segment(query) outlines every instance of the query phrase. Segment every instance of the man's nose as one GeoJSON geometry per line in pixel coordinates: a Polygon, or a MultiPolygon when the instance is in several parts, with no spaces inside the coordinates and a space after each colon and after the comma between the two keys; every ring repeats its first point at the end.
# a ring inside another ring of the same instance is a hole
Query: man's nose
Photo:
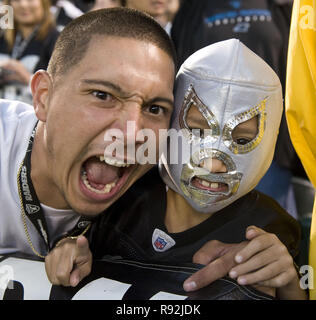
{"type": "Polygon", "coordinates": [[[138,143],[143,142],[143,136],[141,131],[144,129],[144,118],[141,105],[133,102],[134,103],[127,103],[124,107],[124,112],[120,116],[119,120],[121,129],[123,132],[126,144],[133,142],[138,143]]]}
{"type": "Polygon", "coordinates": [[[226,173],[227,171],[226,165],[220,160],[218,159],[210,158],[206,158],[208,159],[204,159],[200,164],[200,167],[207,169],[209,172],[216,173],[226,173]]]}

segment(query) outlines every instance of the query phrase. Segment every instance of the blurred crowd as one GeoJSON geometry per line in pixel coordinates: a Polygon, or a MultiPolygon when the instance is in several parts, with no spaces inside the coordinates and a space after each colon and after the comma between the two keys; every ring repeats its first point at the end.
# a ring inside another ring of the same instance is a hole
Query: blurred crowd
{"type": "Polygon", "coordinates": [[[171,22],[179,6],[179,0],[161,0],[157,1],[139,0],[54,0],[3,0],[1,5],[9,5],[13,8],[14,16],[14,29],[1,29],[0,46],[0,97],[5,99],[20,100],[28,103],[32,103],[32,98],[29,86],[30,79],[33,73],[40,69],[46,69],[58,35],[67,24],[87,11],[120,6],[124,6],[144,11],[153,16],[165,29],[169,34],[171,30],[171,22]]]}
{"type": "MultiPolygon", "coordinates": [[[[143,11],[154,17],[173,39],[178,56],[178,67],[191,54],[202,47],[215,42],[231,38],[237,38],[265,60],[278,75],[284,89],[285,83],[287,52],[292,3],[290,0],[130,0],[2,0],[0,4],[12,6],[14,11],[14,29],[1,29],[0,44],[0,98],[20,100],[32,104],[32,99],[29,84],[32,74],[37,70],[46,68],[58,35],[69,22],[87,11],[110,7],[123,6],[143,11]]],[[[289,137],[285,116],[283,116],[274,160],[268,172],[258,185],[259,190],[273,197],[290,213],[296,218],[311,213],[313,190],[307,179],[301,164],[295,152],[289,137]]]]}

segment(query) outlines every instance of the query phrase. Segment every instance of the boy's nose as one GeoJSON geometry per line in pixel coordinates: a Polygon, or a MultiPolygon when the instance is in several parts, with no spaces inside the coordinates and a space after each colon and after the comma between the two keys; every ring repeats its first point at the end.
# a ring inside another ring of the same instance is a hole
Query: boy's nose
{"type": "Polygon", "coordinates": [[[206,158],[208,159],[204,159],[201,163],[200,166],[206,169],[210,172],[215,173],[226,173],[227,171],[226,165],[220,160],[218,159],[206,158]]]}

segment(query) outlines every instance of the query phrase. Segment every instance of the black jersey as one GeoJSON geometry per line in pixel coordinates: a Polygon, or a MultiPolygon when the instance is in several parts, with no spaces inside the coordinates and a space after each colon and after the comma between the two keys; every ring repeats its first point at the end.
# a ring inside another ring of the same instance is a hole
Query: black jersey
{"type": "Polygon", "coordinates": [[[196,226],[180,233],[169,233],[165,227],[164,220],[166,209],[166,186],[160,178],[157,169],[153,169],[142,178],[132,187],[102,215],[98,218],[91,231],[91,249],[95,258],[101,258],[104,254],[117,255],[128,259],[159,261],[180,262],[191,262],[194,254],[209,240],[217,240],[227,243],[238,243],[246,240],[245,231],[248,226],[255,225],[269,232],[276,234],[287,247],[292,256],[296,256],[299,248],[300,230],[299,223],[272,199],[257,191],[252,191],[225,208],[215,213],[208,219],[196,226]]]}

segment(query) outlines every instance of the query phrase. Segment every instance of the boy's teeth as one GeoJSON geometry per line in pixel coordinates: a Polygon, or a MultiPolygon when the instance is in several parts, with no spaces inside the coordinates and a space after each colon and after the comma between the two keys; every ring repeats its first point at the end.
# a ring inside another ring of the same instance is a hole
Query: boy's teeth
{"type": "Polygon", "coordinates": [[[110,192],[113,187],[115,187],[116,183],[117,182],[113,182],[105,185],[105,187],[101,190],[96,189],[91,186],[87,178],[87,175],[85,171],[83,171],[82,174],[82,179],[86,187],[90,190],[96,193],[102,194],[106,194],[110,192]]]}
{"type": "Polygon", "coordinates": [[[210,183],[204,180],[201,181],[203,182],[201,182],[203,186],[208,187],[210,186],[210,183]]]}
{"type": "Polygon", "coordinates": [[[128,164],[116,159],[104,157],[105,156],[100,156],[99,159],[102,163],[104,161],[106,163],[113,166],[120,167],[128,167],[131,165],[129,164],[128,164]]]}
{"type": "Polygon", "coordinates": [[[219,188],[219,184],[215,182],[209,182],[205,180],[201,179],[200,179],[199,183],[200,182],[203,186],[212,188],[213,189],[217,189],[219,188]]]}

